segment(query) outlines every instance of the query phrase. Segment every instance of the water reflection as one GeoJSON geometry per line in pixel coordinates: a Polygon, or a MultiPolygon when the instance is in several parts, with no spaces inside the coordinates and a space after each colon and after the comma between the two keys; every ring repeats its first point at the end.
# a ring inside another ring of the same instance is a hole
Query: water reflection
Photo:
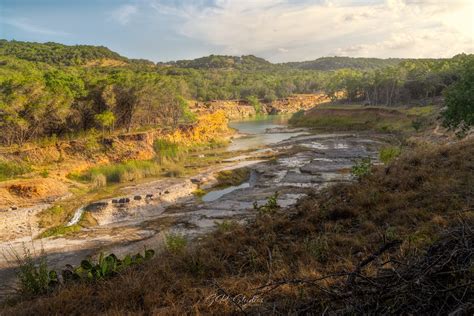
{"type": "Polygon", "coordinates": [[[262,147],[263,146],[277,143],[295,136],[303,134],[302,132],[294,132],[286,133],[272,132],[271,129],[285,127],[286,127],[290,115],[270,115],[266,116],[250,119],[230,122],[229,126],[235,129],[240,133],[247,134],[246,136],[236,139],[229,145],[228,151],[245,150],[262,147]]]}

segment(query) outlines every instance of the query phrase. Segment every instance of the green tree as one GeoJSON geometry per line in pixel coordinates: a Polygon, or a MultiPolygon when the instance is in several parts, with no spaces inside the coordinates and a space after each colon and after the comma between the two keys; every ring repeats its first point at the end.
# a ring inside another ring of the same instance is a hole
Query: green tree
{"type": "Polygon", "coordinates": [[[445,104],[447,108],[443,113],[445,125],[451,128],[462,128],[464,131],[470,128],[474,123],[474,57],[472,56],[462,63],[460,71],[460,80],[448,88],[445,94],[445,104]]]}
{"type": "Polygon", "coordinates": [[[113,112],[108,110],[94,116],[94,117],[96,121],[102,128],[103,137],[105,134],[105,129],[108,127],[109,131],[114,128],[113,127],[115,120],[115,116],[113,112]]]}

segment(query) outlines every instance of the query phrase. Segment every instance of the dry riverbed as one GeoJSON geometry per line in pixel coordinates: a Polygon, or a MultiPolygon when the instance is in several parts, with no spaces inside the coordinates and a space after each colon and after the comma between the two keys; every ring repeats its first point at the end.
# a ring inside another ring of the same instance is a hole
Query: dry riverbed
{"type": "MultiPolygon", "coordinates": [[[[77,211],[76,217],[70,220],[69,224],[73,225],[86,211],[97,221],[97,225],[64,237],[52,237],[39,240],[34,238],[39,229],[33,218],[42,207],[38,206],[33,210],[24,209],[19,212],[0,215],[3,223],[0,247],[7,256],[0,256],[0,286],[5,289],[14,285],[13,263],[11,252],[23,253],[23,247],[34,248],[37,255],[43,250],[52,266],[59,269],[66,264],[77,264],[86,256],[104,252],[113,252],[119,256],[133,252],[142,251],[144,247],[158,249],[162,246],[165,236],[169,234],[179,234],[191,239],[210,231],[219,223],[226,221],[245,221],[255,215],[253,203],[264,204],[269,196],[278,191],[278,203],[282,206],[290,206],[311,190],[322,188],[333,183],[351,180],[350,169],[356,159],[370,157],[376,162],[379,147],[384,144],[383,138],[376,135],[336,134],[326,134],[312,135],[291,131],[296,134],[288,134],[290,138],[240,156],[228,159],[221,165],[212,167],[190,178],[171,178],[134,185],[123,188],[119,197],[101,200],[85,205],[77,211]],[[217,184],[216,173],[223,170],[244,167],[251,168],[250,179],[239,186],[212,191],[212,187],[217,184]],[[6,232],[13,227],[22,227],[24,233],[9,236],[6,232]],[[211,193],[200,197],[193,194],[198,189],[205,189],[211,193]],[[277,158],[267,159],[271,156],[277,158]]],[[[287,132],[280,129],[276,131],[268,130],[269,134],[287,132]]]]}

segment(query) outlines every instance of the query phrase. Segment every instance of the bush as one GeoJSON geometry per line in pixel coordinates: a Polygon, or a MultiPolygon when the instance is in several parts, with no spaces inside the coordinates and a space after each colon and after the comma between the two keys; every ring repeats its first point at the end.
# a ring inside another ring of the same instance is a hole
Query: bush
{"type": "Polygon", "coordinates": [[[238,225],[239,224],[235,221],[231,220],[223,220],[222,222],[218,222],[216,221],[215,223],[217,227],[217,230],[221,232],[227,232],[238,225]]]}
{"type": "Polygon", "coordinates": [[[372,165],[371,160],[369,157],[360,160],[355,163],[351,170],[351,174],[359,180],[363,177],[367,176],[367,175],[371,174],[371,169],[372,165]]]}
{"type": "Polygon", "coordinates": [[[461,79],[446,89],[445,94],[445,101],[446,109],[443,114],[445,127],[446,126],[453,129],[460,128],[464,132],[474,125],[474,58],[469,58],[464,61],[461,66],[461,79]]]}
{"type": "Polygon", "coordinates": [[[199,198],[207,194],[207,191],[203,189],[199,188],[197,189],[193,192],[193,195],[199,198]]]}
{"type": "Polygon", "coordinates": [[[267,200],[266,204],[260,206],[259,207],[257,202],[255,201],[253,205],[254,210],[258,211],[261,214],[269,213],[273,213],[281,207],[278,203],[278,198],[279,194],[280,193],[276,192],[275,193],[267,198],[267,200]]]}
{"type": "Polygon", "coordinates": [[[0,181],[6,180],[26,173],[31,171],[32,170],[30,166],[25,163],[21,162],[0,161],[0,181]]]}
{"type": "Polygon", "coordinates": [[[58,278],[55,271],[49,270],[44,256],[41,257],[37,264],[29,251],[25,248],[23,258],[16,254],[15,253],[19,266],[17,272],[17,276],[19,283],[21,293],[25,295],[40,295],[48,292],[58,284],[58,278]]]}
{"type": "Polygon", "coordinates": [[[63,280],[66,282],[82,280],[87,281],[95,281],[115,276],[121,271],[133,265],[142,263],[147,260],[151,259],[155,254],[154,250],[146,249],[143,257],[139,252],[135,255],[126,255],[122,260],[117,258],[113,253],[106,256],[101,252],[96,263],[90,259],[82,260],[79,266],[75,267],[68,265],[66,269],[62,271],[63,280]]]}
{"type": "Polygon", "coordinates": [[[401,147],[391,146],[389,147],[385,147],[380,150],[379,155],[379,159],[385,164],[389,163],[390,162],[401,154],[401,147]]]}
{"type": "Polygon", "coordinates": [[[261,114],[262,112],[262,106],[259,100],[256,96],[249,96],[247,99],[247,100],[252,107],[253,105],[254,111],[255,109],[256,114],[261,114]]]}
{"type": "Polygon", "coordinates": [[[316,236],[318,237],[310,238],[306,238],[304,241],[304,246],[307,252],[318,261],[323,263],[327,261],[328,257],[329,248],[327,238],[323,236],[316,236]]]}
{"type": "Polygon", "coordinates": [[[46,178],[49,176],[49,171],[45,169],[43,170],[39,173],[41,177],[46,178]]]}
{"type": "Polygon", "coordinates": [[[187,241],[185,237],[181,235],[174,234],[170,234],[165,237],[165,246],[168,251],[172,253],[179,253],[183,251],[187,244],[187,241]]]}
{"type": "MultiPolygon", "coordinates": [[[[102,253],[100,254],[97,263],[89,259],[82,260],[79,266],[75,267],[68,264],[65,269],[61,272],[62,278],[62,282],[87,281],[97,281],[117,275],[121,271],[133,265],[142,263],[153,258],[155,251],[147,249],[144,254],[128,255],[121,260],[112,254],[106,256],[102,253]]],[[[25,253],[23,258],[16,254],[15,255],[19,265],[17,276],[20,286],[20,291],[22,295],[34,296],[43,295],[50,292],[60,284],[60,280],[56,271],[49,269],[44,255],[36,264],[29,251],[25,249],[25,253]]]]}
{"type": "Polygon", "coordinates": [[[107,179],[105,175],[101,174],[93,174],[92,173],[90,182],[94,185],[93,186],[97,188],[106,186],[107,184],[107,179]]]}

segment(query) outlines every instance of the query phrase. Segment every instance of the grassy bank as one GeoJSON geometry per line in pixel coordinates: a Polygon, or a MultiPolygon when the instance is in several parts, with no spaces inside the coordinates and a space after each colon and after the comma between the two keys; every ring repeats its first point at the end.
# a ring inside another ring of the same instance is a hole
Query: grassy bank
{"type": "Polygon", "coordinates": [[[436,110],[433,106],[417,107],[410,108],[368,107],[357,105],[341,106],[324,106],[316,107],[306,112],[299,112],[293,115],[289,122],[292,125],[298,127],[308,127],[320,130],[333,131],[362,130],[372,130],[380,132],[415,132],[420,131],[426,128],[432,123],[436,110]]]}
{"type": "Polygon", "coordinates": [[[235,224],[220,226],[216,232],[178,252],[169,250],[138,268],[125,271],[118,277],[103,282],[88,284],[81,283],[68,285],[47,296],[2,307],[1,314],[46,314],[50,311],[62,314],[228,314],[246,312],[250,314],[287,313],[375,313],[447,314],[457,309],[466,312],[464,303],[472,300],[473,258],[472,228],[474,224],[473,204],[474,168],[474,139],[457,144],[434,147],[414,148],[405,151],[388,165],[375,167],[372,173],[355,183],[337,185],[303,199],[295,207],[262,212],[247,226],[235,224]],[[232,298],[248,297],[247,303],[232,298]],[[403,273],[403,280],[390,270],[403,273]],[[422,274],[407,274],[422,268],[422,274]],[[444,262],[442,266],[433,265],[436,260],[444,262]],[[464,235],[456,233],[464,228],[464,235]]]}
{"type": "Polygon", "coordinates": [[[27,164],[22,162],[4,161],[0,160],[0,181],[11,179],[32,171],[32,170],[31,166],[27,164]]]}

